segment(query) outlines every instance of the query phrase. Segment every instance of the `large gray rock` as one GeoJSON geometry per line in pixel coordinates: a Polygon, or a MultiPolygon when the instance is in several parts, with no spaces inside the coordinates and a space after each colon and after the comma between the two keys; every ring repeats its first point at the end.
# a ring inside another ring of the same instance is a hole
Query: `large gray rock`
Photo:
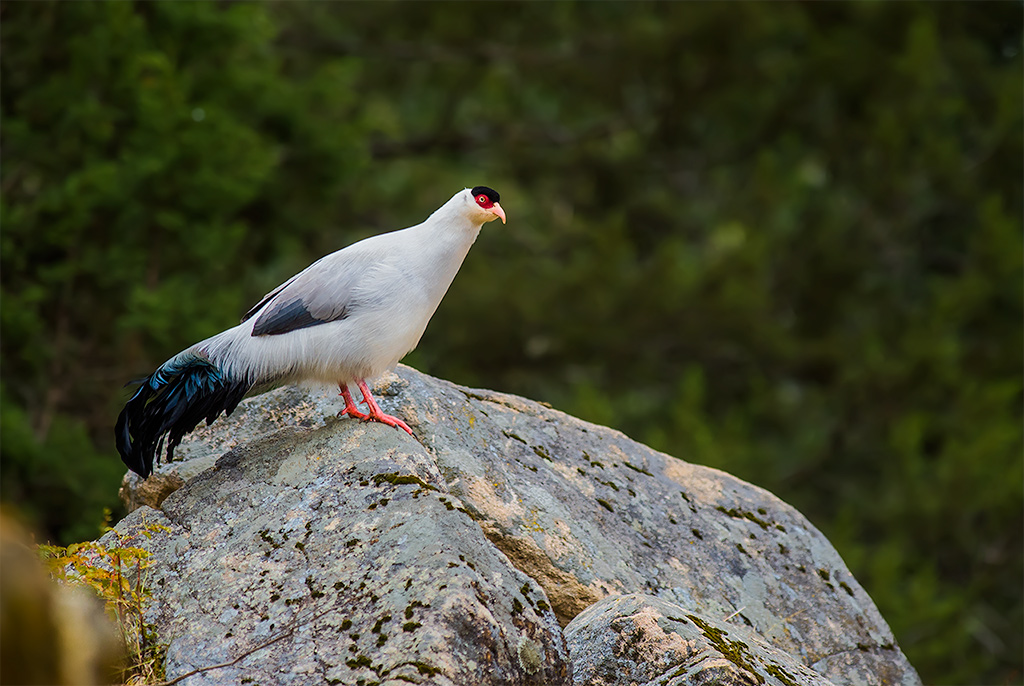
{"type": "MultiPolygon", "coordinates": [[[[210,678],[256,673],[275,681],[334,680],[340,684],[413,678],[422,683],[568,683],[569,668],[560,629],[590,605],[611,595],[638,593],[656,596],[710,622],[729,620],[837,684],[920,684],[878,611],[827,540],[798,512],[765,491],[721,472],[660,454],[612,430],[595,426],[522,398],[460,387],[402,367],[378,386],[385,410],[405,418],[419,441],[386,426],[333,418],[342,405],[331,392],[285,389],[245,402],[233,416],[195,434],[175,454],[181,461],[160,467],[147,488],[129,476],[122,492],[127,501],[162,506],[173,532],[153,537],[160,586],[154,616],[161,634],[170,641],[168,677],[231,658],[275,632],[313,615],[290,636],[210,678]],[[410,607],[415,631],[395,630],[410,607]]],[[[127,530],[156,515],[145,507],[118,526],[127,530]]]]}

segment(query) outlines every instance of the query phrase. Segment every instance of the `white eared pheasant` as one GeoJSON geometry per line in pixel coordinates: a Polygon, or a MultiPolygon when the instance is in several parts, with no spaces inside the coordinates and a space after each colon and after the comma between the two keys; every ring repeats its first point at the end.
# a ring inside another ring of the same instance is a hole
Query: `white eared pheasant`
{"type": "Polygon", "coordinates": [[[381,412],[366,383],[392,367],[416,345],[485,222],[506,218],[496,191],[482,186],[460,191],[417,226],[367,238],[322,258],[268,294],[242,318],[240,324],[190,347],[170,359],[147,377],[120,413],[115,428],[116,445],[126,466],[144,478],[150,474],[166,434],[168,441],[168,460],[181,439],[204,419],[209,425],[222,411],[229,415],[244,397],[285,384],[310,381],[338,384],[347,407],[338,414],[380,422],[412,432],[402,420],[381,412]],[[348,389],[353,382],[360,389],[367,412],[359,410],[348,389]]]}

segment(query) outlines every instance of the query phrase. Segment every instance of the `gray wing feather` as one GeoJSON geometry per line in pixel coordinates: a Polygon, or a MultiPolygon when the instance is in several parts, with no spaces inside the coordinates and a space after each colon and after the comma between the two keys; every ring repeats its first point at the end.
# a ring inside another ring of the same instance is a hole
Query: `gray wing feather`
{"type": "Polygon", "coordinates": [[[258,314],[252,332],[253,336],[282,334],[299,329],[344,319],[358,306],[353,301],[353,291],[363,278],[372,271],[373,267],[384,255],[380,250],[366,249],[360,243],[324,257],[268,294],[242,318],[243,322],[258,314]]]}
{"type": "Polygon", "coordinates": [[[287,281],[268,293],[241,318],[240,323],[243,323],[260,311],[263,307],[279,293],[295,280],[300,275],[295,275],[287,281]]]}

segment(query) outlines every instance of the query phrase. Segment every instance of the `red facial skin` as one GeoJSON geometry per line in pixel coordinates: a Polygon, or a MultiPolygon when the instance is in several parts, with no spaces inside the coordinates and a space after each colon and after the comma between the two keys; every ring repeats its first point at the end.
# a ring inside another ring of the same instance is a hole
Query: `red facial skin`
{"type": "Polygon", "coordinates": [[[506,216],[504,211],[501,207],[499,203],[493,202],[484,194],[479,194],[475,199],[478,205],[483,209],[489,210],[502,220],[503,224],[506,223],[506,216]]]}

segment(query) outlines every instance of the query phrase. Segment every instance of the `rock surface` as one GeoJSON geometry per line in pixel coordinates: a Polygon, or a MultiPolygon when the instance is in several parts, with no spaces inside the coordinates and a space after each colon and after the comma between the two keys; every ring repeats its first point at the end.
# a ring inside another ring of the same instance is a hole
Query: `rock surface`
{"type": "MultiPolygon", "coordinates": [[[[233,659],[286,629],[291,633],[231,666],[190,677],[185,683],[292,683],[569,684],[574,670],[560,630],[593,604],[610,596],[641,593],[658,598],[720,630],[731,628],[782,666],[784,654],[835,684],[920,684],[883,619],[827,540],[799,513],[767,492],[717,470],[691,465],[643,446],[616,432],[514,396],[463,388],[401,367],[377,386],[384,408],[409,422],[419,440],[383,425],[334,419],[342,405],[331,392],[284,389],[244,402],[233,416],[194,433],[145,484],[129,474],[121,493],[128,503],[162,507],[163,513],[142,506],[117,526],[124,531],[160,520],[169,530],[153,535],[155,597],[151,618],[169,645],[167,677],[233,659]]],[[[718,683],[771,683],[738,673],[718,683]]],[[[692,640],[681,626],[664,625],[683,642],[692,640]]],[[[594,635],[593,641],[613,651],[614,637],[594,635]]],[[[652,616],[664,610],[652,605],[629,616],[652,616]]],[[[647,683],[640,680],[580,681],[574,683],[647,683]]],[[[665,684],[704,683],[695,678],[665,684]]],[[[704,642],[710,656],[719,644],[704,642]]]]}
{"type": "Polygon", "coordinates": [[[578,686],[615,686],[619,684],[641,684],[653,686],[688,686],[749,683],[770,686],[829,686],[833,683],[797,661],[788,654],[763,642],[756,636],[735,625],[696,615],[692,611],[656,597],[639,594],[629,594],[607,598],[593,605],[575,618],[564,630],[573,666],[573,683],[578,686]]]}

